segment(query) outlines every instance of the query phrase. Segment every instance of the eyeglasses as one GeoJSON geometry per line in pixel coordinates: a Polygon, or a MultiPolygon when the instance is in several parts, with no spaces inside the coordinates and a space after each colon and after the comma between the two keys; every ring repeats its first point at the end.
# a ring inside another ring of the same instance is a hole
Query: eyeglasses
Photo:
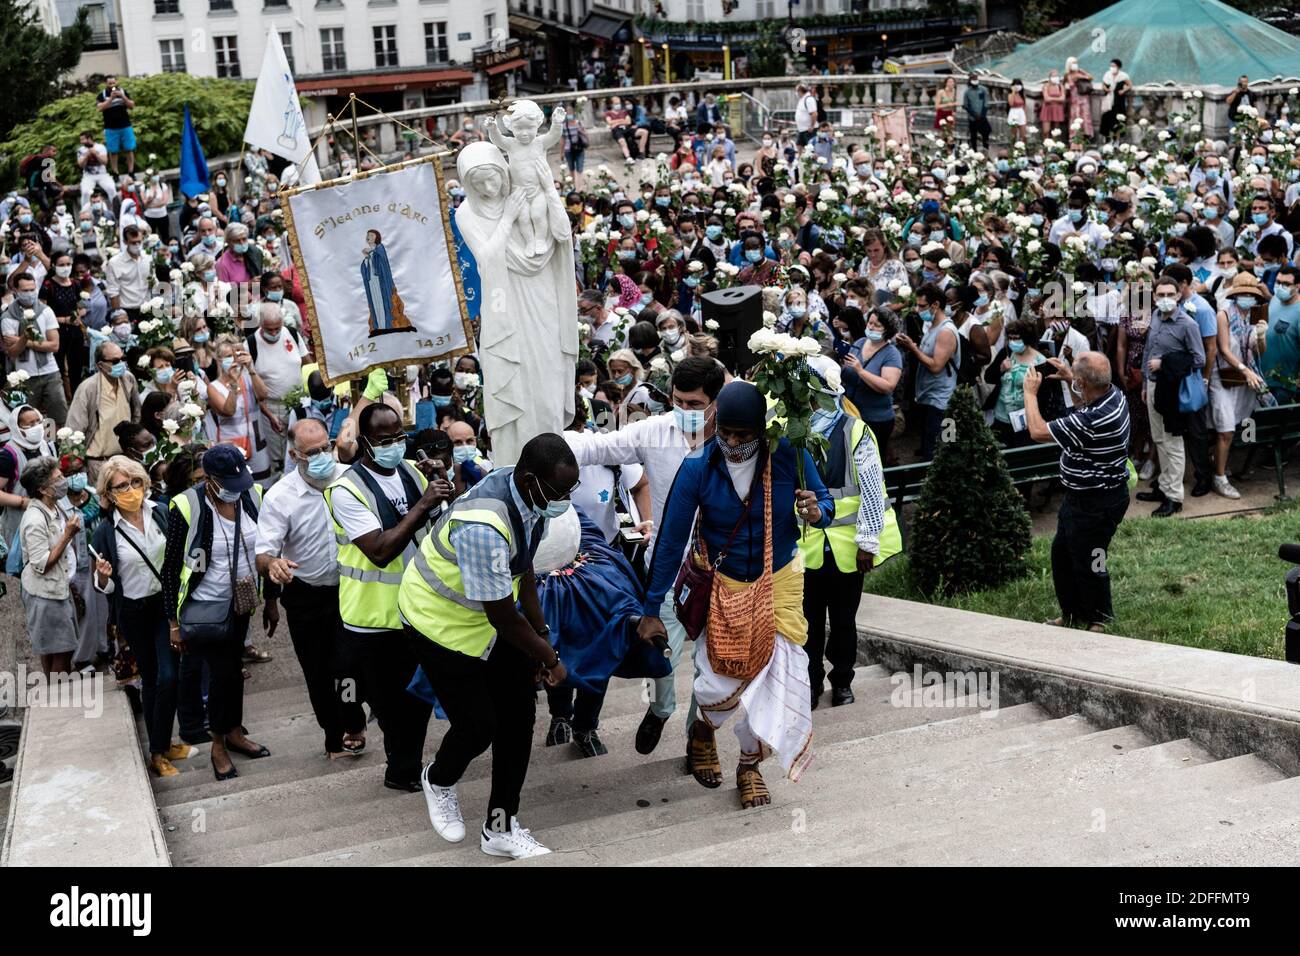
{"type": "Polygon", "coordinates": [[[543,479],[534,472],[533,476],[547,496],[547,501],[564,500],[569,499],[573,492],[581,486],[581,480],[576,481],[568,490],[562,493],[558,492],[543,479]]]}
{"type": "Polygon", "coordinates": [[[305,459],[313,457],[320,454],[333,452],[335,445],[334,441],[329,441],[322,446],[298,452],[295,448],[295,453],[305,459]]]}
{"type": "Polygon", "coordinates": [[[407,439],[405,434],[404,434],[376,440],[366,439],[370,446],[374,449],[399,445],[404,445],[407,439]]]}
{"type": "Polygon", "coordinates": [[[115,494],[123,494],[132,490],[143,490],[146,486],[146,482],[138,477],[131,479],[127,482],[116,484],[109,486],[108,490],[115,494]]]}

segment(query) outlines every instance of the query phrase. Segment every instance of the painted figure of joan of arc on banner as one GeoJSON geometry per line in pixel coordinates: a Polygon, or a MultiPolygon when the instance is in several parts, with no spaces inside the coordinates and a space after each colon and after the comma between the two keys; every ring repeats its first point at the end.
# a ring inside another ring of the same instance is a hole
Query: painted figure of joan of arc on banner
{"type": "Polygon", "coordinates": [[[405,315],[403,302],[396,288],[388,257],[379,230],[369,230],[367,234],[360,271],[368,302],[370,337],[399,332],[417,332],[405,315]]]}

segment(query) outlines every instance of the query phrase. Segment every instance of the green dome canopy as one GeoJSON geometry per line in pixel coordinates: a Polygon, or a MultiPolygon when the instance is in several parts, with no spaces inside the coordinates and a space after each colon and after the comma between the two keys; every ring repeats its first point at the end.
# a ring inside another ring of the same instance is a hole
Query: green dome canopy
{"type": "Polygon", "coordinates": [[[1201,88],[1232,88],[1243,73],[1254,81],[1293,80],[1300,78],[1300,40],[1218,0],[1121,0],[1094,15],[1066,27],[1034,43],[1023,46],[990,66],[990,71],[1008,79],[1018,77],[1030,84],[1043,81],[1052,67],[1063,72],[1066,59],[1072,55],[1099,82],[1111,59],[1118,57],[1135,85],[1168,83],[1201,88]]]}

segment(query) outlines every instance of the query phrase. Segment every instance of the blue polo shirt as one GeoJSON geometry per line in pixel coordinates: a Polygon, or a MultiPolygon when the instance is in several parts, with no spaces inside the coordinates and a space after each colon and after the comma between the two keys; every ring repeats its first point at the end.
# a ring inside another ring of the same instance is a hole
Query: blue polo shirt
{"type": "Polygon", "coordinates": [[[1261,370],[1269,387],[1295,391],[1294,384],[1281,382],[1275,375],[1279,374],[1294,377],[1300,370],[1300,293],[1296,293],[1289,304],[1282,304],[1276,296],[1269,304],[1268,326],[1266,336],[1266,350],[1259,358],[1261,370]]]}

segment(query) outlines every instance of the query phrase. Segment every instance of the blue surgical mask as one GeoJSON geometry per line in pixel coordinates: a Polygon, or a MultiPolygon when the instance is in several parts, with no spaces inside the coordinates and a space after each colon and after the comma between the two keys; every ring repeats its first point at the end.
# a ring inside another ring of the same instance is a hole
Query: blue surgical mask
{"type": "Polygon", "coordinates": [[[685,409],[674,406],[673,411],[677,424],[682,431],[693,434],[702,430],[707,423],[708,414],[707,410],[685,409]]]}
{"type": "Polygon", "coordinates": [[[698,286],[700,280],[698,276],[688,275],[683,280],[685,285],[691,288],[698,286]]]}
{"type": "Polygon", "coordinates": [[[639,301],[642,306],[649,304],[652,298],[652,294],[648,292],[644,292],[640,297],[639,301]]]}
{"type": "Polygon", "coordinates": [[[723,228],[719,225],[708,225],[705,230],[707,238],[712,241],[716,241],[723,235],[723,228]]]}
{"type": "Polygon", "coordinates": [[[1263,168],[1266,164],[1267,160],[1265,156],[1261,155],[1251,155],[1251,161],[1256,167],[1263,168]]]}
{"type": "Polygon", "coordinates": [[[1098,210],[1096,216],[1098,222],[1103,223],[1109,222],[1110,214],[1108,210],[1098,210]]]}
{"type": "Polygon", "coordinates": [[[747,250],[745,253],[746,260],[753,264],[759,263],[763,257],[763,252],[760,250],[747,250]]]}
{"type": "Polygon", "coordinates": [[[311,456],[308,460],[306,470],[308,476],[319,481],[329,478],[334,474],[336,463],[332,453],[328,451],[323,451],[311,456]]]}
{"type": "Polygon", "coordinates": [[[1206,180],[1210,182],[1216,182],[1219,178],[1219,173],[1218,169],[1208,169],[1205,173],[1206,180]]]}
{"type": "Polygon", "coordinates": [[[477,445],[468,445],[456,446],[453,450],[453,458],[455,463],[463,464],[467,462],[472,462],[478,455],[477,445]]]}
{"type": "Polygon", "coordinates": [[[1011,352],[1017,354],[1022,353],[1026,347],[1026,342],[1019,340],[1008,340],[1008,347],[1011,352]]]}
{"type": "Polygon", "coordinates": [[[69,491],[76,493],[82,492],[86,489],[88,481],[86,473],[80,472],[69,476],[67,480],[69,491]]]}
{"type": "Polygon", "coordinates": [[[634,261],[636,258],[636,250],[619,250],[617,254],[619,259],[622,261],[634,261]]]}
{"type": "Polygon", "coordinates": [[[452,401],[452,395],[438,395],[431,395],[431,400],[436,408],[445,408],[451,405],[452,401]]]}
{"type": "Polygon", "coordinates": [[[322,413],[328,413],[333,407],[335,401],[331,398],[320,400],[313,400],[312,403],[313,407],[318,411],[322,413]]]}
{"type": "Polygon", "coordinates": [[[205,247],[212,248],[217,245],[217,239],[215,235],[207,235],[202,238],[202,243],[205,247]]]}
{"type": "Polygon", "coordinates": [[[614,378],[615,383],[621,387],[625,387],[632,384],[633,380],[633,374],[629,372],[614,378]]]}
{"type": "Polygon", "coordinates": [[[125,360],[120,360],[111,366],[109,373],[110,377],[116,378],[120,378],[124,377],[127,371],[127,366],[125,360]]]}
{"type": "Polygon", "coordinates": [[[1072,208],[1068,212],[1068,218],[1073,223],[1077,223],[1081,221],[1083,217],[1083,210],[1072,208]]]}
{"type": "Polygon", "coordinates": [[[221,367],[222,371],[228,371],[234,366],[234,357],[228,356],[221,359],[221,367]]]}
{"type": "Polygon", "coordinates": [[[999,173],[1006,173],[1009,169],[1009,162],[1003,158],[996,161],[996,168],[999,173]]]}
{"type": "Polygon", "coordinates": [[[367,440],[373,459],[378,466],[389,469],[395,469],[404,459],[406,448],[405,443],[399,442],[391,445],[375,446],[367,440]]]}
{"type": "Polygon", "coordinates": [[[174,375],[174,369],[171,367],[165,367],[155,370],[154,377],[157,383],[163,385],[170,383],[174,375]]]}
{"type": "Polygon", "coordinates": [[[869,329],[865,333],[865,337],[872,342],[880,342],[883,338],[883,332],[869,329]]]}
{"type": "Polygon", "coordinates": [[[1253,296],[1240,296],[1234,300],[1240,310],[1245,311],[1255,307],[1258,303],[1258,299],[1253,296]]]}
{"type": "Polygon", "coordinates": [[[266,293],[266,299],[271,302],[281,302],[284,294],[282,290],[274,290],[266,293]]]}
{"type": "Polygon", "coordinates": [[[213,485],[216,496],[221,501],[225,503],[232,504],[238,502],[241,497],[242,492],[228,490],[214,482],[213,485]]]}
{"type": "Polygon", "coordinates": [[[655,204],[662,208],[667,208],[671,203],[671,197],[667,196],[657,196],[655,199],[655,204]]]}
{"type": "Polygon", "coordinates": [[[248,251],[249,245],[247,242],[240,242],[238,243],[234,243],[232,247],[234,252],[238,254],[243,254],[248,251]]]}
{"type": "Polygon", "coordinates": [[[788,307],[788,310],[791,316],[797,319],[805,316],[807,311],[806,306],[800,305],[793,305],[788,307]]]}
{"type": "Polygon", "coordinates": [[[210,335],[207,331],[197,333],[192,336],[192,343],[200,345],[204,344],[210,340],[210,335]]]}
{"type": "Polygon", "coordinates": [[[1289,302],[1295,294],[1295,288],[1292,286],[1287,286],[1279,284],[1275,286],[1275,293],[1282,302],[1289,302]]]}
{"type": "Polygon", "coordinates": [[[212,269],[204,270],[203,278],[206,283],[211,283],[216,281],[217,276],[216,271],[212,269]]]}
{"type": "Polygon", "coordinates": [[[1264,226],[1268,221],[1268,215],[1265,213],[1255,213],[1251,215],[1253,223],[1257,226],[1264,226]]]}
{"type": "Polygon", "coordinates": [[[974,304],[977,308],[987,306],[990,300],[987,294],[982,293],[974,300],[974,304]]]}
{"type": "Polygon", "coordinates": [[[633,214],[619,214],[617,220],[622,227],[632,229],[635,223],[635,218],[633,214]]]}
{"type": "Polygon", "coordinates": [[[674,250],[673,256],[674,260],[679,261],[684,258],[684,250],[680,249],[674,250]]]}
{"type": "Polygon", "coordinates": [[[1044,218],[1043,214],[1039,213],[1032,213],[1030,217],[1032,224],[1036,227],[1043,225],[1044,218]]]}
{"type": "Polygon", "coordinates": [[[18,220],[21,225],[30,225],[33,220],[33,216],[30,214],[19,214],[18,220]]]}
{"type": "MultiPolygon", "coordinates": [[[[555,519],[564,515],[570,509],[571,501],[567,500],[547,501],[544,506],[531,505],[531,510],[534,515],[540,518],[555,519]]],[[[541,488],[540,479],[533,475],[540,492],[541,488]]]]}
{"type": "Polygon", "coordinates": [[[931,230],[929,233],[929,238],[931,242],[942,242],[944,238],[945,234],[943,230],[931,230]]]}
{"type": "Polygon", "coordinates": [[[1206,206],[1203,210],[1203,217],[1208,220],[1212,221],[1217,219],[1219,214],[1218,208],[1213,206],[1206,206]]]}

